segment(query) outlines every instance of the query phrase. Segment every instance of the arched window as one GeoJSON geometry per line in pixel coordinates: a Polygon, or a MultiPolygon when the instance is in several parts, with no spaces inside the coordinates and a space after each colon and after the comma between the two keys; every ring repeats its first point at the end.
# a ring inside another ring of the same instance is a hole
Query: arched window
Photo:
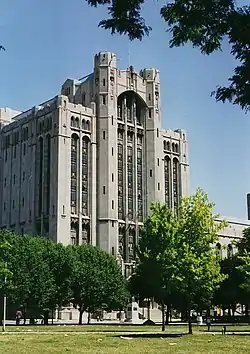
{"type": "Polygon", "coordinates": [[[173,161],[173,197],[174,207],[175,211],[177,211],[179,203],[179,162],[177,158],[174,158],[173,161]]]}
{"type": "Polygon", "coordinates": [[[167,141],[167,145],[166,150],[170,151],[170,143],[171,142],[167,141]]]}
{"type": "Polygon", "coordinates": [[[71,244],[74,245],[80,243],[78,242],[79,240],[79,227],[78,223],[72,222],[71,225],[71,244]]]}
{"type": "Polygon", "coordinates": [[[43,166],[44,152],[43,139],[44,138],[40,137],[38,143],[38,162],[39,166],[38,173],[38,216],[41,216],[42,212],[43,196],[43,166]]]}
{"type": "Polygon", "coordinates": [[[80,128],[79,120],[78,116],[75,120],[75,126],[76,128],[80,128]]]}
{"type": "Polygon", "coordinates": [[[79,140],[77,135],[73,134],[71,138],[71,212],[72,214],[76,214],[77,210],[77,182],[78,166],[79,146],[79,140]]]}
{"type": "Polygon", "coordinates": [[[222,248],[220,243],[217,243],[216,246],[216,251],[220,259],[222,259],[222,248]]]}
{"type": "Polygon", "coordinates": [[[82,215],[87,216],[88,214],[88,209],[89,189],[89,140],[87,137],[83,137],[82,142],[82,215]]]}
{"type": "Polygon", "coordinates": [[[51,170],[50,166],[51,160],[51,137],[49,133],[46,137],[45,147],[45,151],[44,176],[44,198],[46,202],[45,203],[46,215],[49,215],[50,209],[50,182],[51,170]]]}
{"type": "Polygon", "coordinates": [[[89,229],[88,225],[83,224],[82,227],[82,244],[88,244],[90,242],[89,237],[89,229]]]}
{"type": "Polygon", "coordinates": [[[164,150],[167,150],[167,143],[164,139],[163,146],[164,150]]]}
{"type": "Polygon", "coordinates": [[[143,195],[143,181],[142,174],[143,176],[142,157],[142,150],[140,146],[138,149],[137,147],[137,200],[138,216],[138,220],[141,221],[143,220],[143,199],[142,201],[143,195]]]}
{"type": "Polygon", "coordinates": [[[86,123],[84,118],[82,121],[82,129],[85,130],[86,130],[86,123]]]}
{"type": "Polygon", "coordinates": [[[124,154],[123,143],[123,139],[119,139],[121,140],[118,143],[118,152],[117,156],[118,170],[118,218],[122,220],[123,218],[124,220],[124,187],[123,189],[124,181],[124,154]]]}
{"type": "Polygon", "coordinates": [[[90,121],[87,120],[86,123],[86,130],[89,131],[90,131],[90,121]]]}
{"type": "Polygon", "coordinates": [[[177,143],[175,145],[175,152],[178,153],[179,151],[179,147],[177,143]]]}
{"type": "Polygon", "coordinates": [[[135,229],[131,228],[129,229],[128,242],[128,261],[131,262],[135,259],[136,241],[136,236],[135,229]]]}
{"type": "Polygon", "coordinates": [[[125,241],[125,237],[126,231],[125,233],[125,228],[121,227],[119,227],[119,251],[120,255],[124,261],[125,259],[126,261],[126,250],[125,245],[126,245],[125,241]]]}
{"type": "Polygon", "coordinates": [[[164,163],[164,170],[165,188],[165,202],[169,208],[170,206],[171,208],[171,194],[170,181],[171,181],[170,177],[171,165],[171,161],[169,157],[170,156],[165,156],[164,163]]]}
{"type": "Polygon", "coordinates": [[[172,143],[172,152],[175,152],[175,143],[172,143]]]}
{"type": "Polygon", "coordinates": [[[71,118],[71,127],[75,127],[75,119],[73,115],[71,118]]]}
{"type": "Polygon", "coordinates": [[[231,244],[228,244],[227,249],[227,258],[232,258],[233,256],[233,248],[231,244]]]}

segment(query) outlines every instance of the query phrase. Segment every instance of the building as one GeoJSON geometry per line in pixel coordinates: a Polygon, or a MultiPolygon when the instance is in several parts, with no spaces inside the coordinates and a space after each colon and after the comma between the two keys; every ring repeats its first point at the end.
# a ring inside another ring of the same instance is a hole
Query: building
{"type": "Polygon", "coordinates": [[[163,130],[160,106],[160,80],[159,71],[155,69],[145,69],[136,74],[132,66],[125,70],[119,70],[116,65],[116,55],[109,52],[101,52],[94,57],[94,72],[80,80],[66,80],[58,96],[27,111],[19,114],[8,109],[1,109],[3,123],[0,134],[1,142],[0,225],[21,234],[44,235],[57,242],[77,244],[89,242],[115,255],[120,255],[125,262],[132,262],[140,225],[148,215],[151,202],[157,200],[168,203],[172,208],[177,208],[181,195],[188,195],[188,151],[186,133],[182,130],[163,130]]]}
{"type": "Polygon", "coordinates": [[[219,222],[223,220],[227,220],[228,225],[222,230],[218,233],[219,238],[218,242],[216,245],[217,249],[220,250],[221,254],[223,258],[229,258],[235,253],[237,248],[235,244],[238,241],[242,238],[244,229],[250,227],[250,221],[248,220],[243,220],[235,218],[224,218],[220,217],[219,219],[215,219],[219,222]]]}

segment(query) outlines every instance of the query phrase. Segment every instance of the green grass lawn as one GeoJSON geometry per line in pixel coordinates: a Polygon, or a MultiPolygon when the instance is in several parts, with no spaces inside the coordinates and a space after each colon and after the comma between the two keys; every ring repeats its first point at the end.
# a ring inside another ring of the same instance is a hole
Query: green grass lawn
{"type": "MultiPolygon", "coordinates": [[[[234,353],[240,354],[249,353],[250,343],[250,336],[236,335],[235,336],[203,334],[200,327],[194,327],[194,334],[175,338],[162,337],[148,338],[149,337],[126,339],[120,338],[120,332],[160,332],[160,326],[149,327],[139,326],[97,326],[50,326],[18,327],[8,327],[7,330],[12,333],[0,334],[0,353],[9,354],[26,354],[33,353],[37,354],[58,353],[87,353],[91,354],[104,353],[116,354],[135,353],[145,354],[158,353],[217,353],[215,354],[225,353],[229,354],[234,353]],[[14,329],[25,330],[25,333],[13,333],[14,329]],[[36,330],[38,333],[29,333],[30,330],[36,330]],[[39,333],[39,331],[47,331],[47,334],[39,333]],[[92,332],[103,331],[102,334],[92,332]],[[50,331],[57,332],[56,334],[49,333],[50,331]],[[108,331],[114,331],[113,333],[108,331]]],[[[171,326],[167,328],[166,333],[186,333],[187,327],[182,326],[171,326]]],[[[243,327],[233,327],[238,330],[243,327]]]]}
{"type": "MultiPolygon", "coordinates": [[[[26,332],[35,331],[39,331],[46,332],[44,331],[61,332],[161,332],[161,325],[147,326],[139,325],[135,326],[131,325],[99,325],[93,325],[53,325],[45,326],[41,325],[31,326],[7,326],[7,332],[19,331],[26,332]]],[[[166,327],[166,332],[175,333],[186,333],[188,329],[188,325],[170,325],[166,327]]],[[[231,332],[236,331],[250,331],[250,325],[239,325],[235,326],[227,325],[227,331],[231,332]]],[[[207,332],[207,327],[203,326],[193,325],[194,332],[207,332]]],[[[210,332],[222,332],[222,325],[211,326],[210,332]]]]}
{"type": "Polygon", "coordinates": [[[96,334],[92,333],[84,334],[76,334],[72,333],[68,334],[59,333],[55,335],[47,334],[48,335],[36,334],[5,334],[0,336],[0,353],[8,354],[19,353],[27,354],[32,353],[38,354],[57,353],[90,353],[88,354],[101,353],[119,354],[132,353],[148,354],[155,353],[217,353],[215,354],[225,353],[229,354],[234,353],[241,353],[239,354],[249,353],[250,341],[250,337],[246,336],[232,336],[197,334],[190,336],[187,335],[180,338],[143,338],[123,339],[116,335],[112,334],[96,334]]]}

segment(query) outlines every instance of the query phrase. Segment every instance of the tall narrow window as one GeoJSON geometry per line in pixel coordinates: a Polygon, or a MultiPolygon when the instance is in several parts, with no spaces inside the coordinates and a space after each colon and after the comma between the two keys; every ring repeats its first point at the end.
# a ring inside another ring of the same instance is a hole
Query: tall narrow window
{"type": "Polygon", "coordinates": [[[88,138],[84,137],[82,141],[82,214],[86,216],[87,214],[88,216],[88,203],[89,185],[88,179],[89,167],[89,142],[88,138]]]}
{"type": "Polygon", "coordinates": [[[171,195],[170,190],[171,192],[170,185],[170,174],[171,162],[169,157],[167,155],[164,160],[164,168],[165,186],[165,202],[168,207],[171,207],[171,195]]]}
{"type": "Polygon", "coordinates": [[[77,210],[77,182],[78,162],[78,145],[79,141],[77,135],[72,135],[71,142],[71,212],[72,214],[76,214],[77,210]]]}
{"type": "Polygon", "coordinates": [[[129,228],[128,241],[128,257],[129,262],[132,262],[135,258],[136,242],[135,231],[136,230],[131,228],[130,230],[129,228]]]}
{"type": "Polygon", "coordinates": [[[142,175],[143,171],[142,164],[142,150],[143,149],[139,148],[137,150],[137,199],[138,197],[137,201],[138,217],[139,221],[142,221],[143,217],[143,197],[142,199],[143,193],[143,184],[142,175]]]}
{"type": "Polygon", "coordinates": [[[121,131],[119,132],[118,130],[118,152],[117,157],[118,161],[118,217],[119,219],[123,219],[124,217],[124,190],[123,186],[124,182],[124,161],[123,142],[123,135],[121,131]]]}
{"type": "Polygon", "coordinates": [[[119,230],[119,252],[121,256],[123,259],[124,261],[126,258],[126,249],[125,236],[126,232],[125,228],[120,227],[119,230]]]}
{"type": "Polygon", "coordinates": [[[177,211],[179,203],[179,163],[177,158],[174,158],[173,161],[173,189],[174,207],[175,211],[177,211]]]}
{"type": "Polygon", "coordinates": [[[39,141],[39,145],[38,152],[39,156],[38,159],[39,165],[39,169],[38,174],[39,172],[38,192],[38,208],[39,206],[38,212],[39,216],[41,216],[42,210],[43,189],[43,156],[44,158],[43,149],[43,138],[40,138],[39,141]]]}
{"type": "Polygon", "coordinates": [[[51,160],[51,137],[49,134],[46,138],[45,142],[44,161],[44,192],[45,210],[45,214],[48,215],[49,215],[50,207],[50,180],[51,170],[50,166],[51,160]]]}
{"type": "Polygon", "coordinates": [[[134,209],[133,200],[133,158],[133,151],[132,146],[128,146],[127,151],[127,172],[128,194],[128,216],[131,221],[133,218],[134,209]]]}

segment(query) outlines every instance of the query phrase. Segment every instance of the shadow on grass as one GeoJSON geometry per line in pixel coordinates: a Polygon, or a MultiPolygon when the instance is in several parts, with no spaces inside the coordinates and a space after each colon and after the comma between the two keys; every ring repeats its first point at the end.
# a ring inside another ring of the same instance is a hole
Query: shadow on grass
{"type": "Polygon", "coordinates": [[[114,335],[114,337],[131,338],[180,338],[185,335],[187,334],[182,333],[184,334],[166,333],[130,333],[132,334],[118,335],[114,335]]]}

